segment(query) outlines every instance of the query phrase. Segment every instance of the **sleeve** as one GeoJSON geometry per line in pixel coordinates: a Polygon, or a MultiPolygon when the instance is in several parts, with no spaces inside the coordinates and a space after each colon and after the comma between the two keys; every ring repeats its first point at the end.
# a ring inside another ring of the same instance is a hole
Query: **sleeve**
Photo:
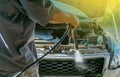
{"type": "Polygon", "coordinates": [[[30,19],[39,24],[45,26],[49,21],[52,17],[54,6],[55,5],[51,4],[53,3],[48,0],[20,0],[20,2],[22,5],[25,11],[29,17],[30,19]]]}

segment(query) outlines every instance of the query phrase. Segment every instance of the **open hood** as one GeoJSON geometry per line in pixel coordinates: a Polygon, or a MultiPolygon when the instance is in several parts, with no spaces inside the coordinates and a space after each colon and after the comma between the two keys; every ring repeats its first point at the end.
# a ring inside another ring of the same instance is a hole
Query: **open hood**
{"type": "Polygon", "coordinates": [[[84,12],[88,17],[93,18],[97,18],[103,16],[103,15],[106,10],[107,9],[111,9],[117,4],[119,0],[56,0],[54,1],[59,1],[59,2],[67,4],[73,6],[78,9],[84,12]]]}

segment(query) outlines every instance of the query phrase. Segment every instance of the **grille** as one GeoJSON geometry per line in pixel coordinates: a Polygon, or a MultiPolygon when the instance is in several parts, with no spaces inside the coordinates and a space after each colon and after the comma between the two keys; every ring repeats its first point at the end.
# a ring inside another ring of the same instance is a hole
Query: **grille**
{"type": "Polygon", "coordinates": [[[84,63],[82,65],[81,63],[81,67],[83,65],[87,66],[87,69],[86,70],[81,68],[82,69],[78,69],[75,64],[74,61],[75,60],[44,60],[40,61],[40,70],[39,68],[40,72],[40,75],[55,76],[78,76],[85,75],[89,77],[89,76],[94,75],[100,75],[102,72],[104,62],[104,58],[98,58],[94,59],[86,59],[84,63]]]}

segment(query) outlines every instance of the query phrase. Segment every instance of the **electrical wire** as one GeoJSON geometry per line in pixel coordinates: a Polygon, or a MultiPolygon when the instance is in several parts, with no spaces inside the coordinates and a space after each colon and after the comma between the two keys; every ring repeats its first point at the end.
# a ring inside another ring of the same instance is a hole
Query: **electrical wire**
{"type": "Polygon", "coordinates": [[[64,34],[59,41],[59,42],[56,43],[51,49],[38,59],[36,61],[29,65],[25,68],[13,76],[14,77],[19,77],[21,74],[32,66],[39,62],[47,55],[52,51],[58,46],[60,45],[62,41],[63,41],[70,31],[72,27],[70,24],[67,24],[67,26],[66,30],[64,34]]]}

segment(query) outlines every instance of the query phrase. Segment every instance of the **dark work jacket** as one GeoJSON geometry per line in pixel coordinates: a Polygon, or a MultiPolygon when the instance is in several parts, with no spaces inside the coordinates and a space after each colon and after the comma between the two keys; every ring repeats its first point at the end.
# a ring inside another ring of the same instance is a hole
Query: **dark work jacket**
{"type": "Polygon", "coordinates": [[[34,34],[35,24],[38,23],[44,26],[45,25],[47,24],[51,17],[53,13],[53,6],[49,0],[0,0],[0,77],[6,76],[17,72],[24,68],[28,65],[35,61],[37,57],[35,48],[34,37],[33,38],[34,34]]]}

